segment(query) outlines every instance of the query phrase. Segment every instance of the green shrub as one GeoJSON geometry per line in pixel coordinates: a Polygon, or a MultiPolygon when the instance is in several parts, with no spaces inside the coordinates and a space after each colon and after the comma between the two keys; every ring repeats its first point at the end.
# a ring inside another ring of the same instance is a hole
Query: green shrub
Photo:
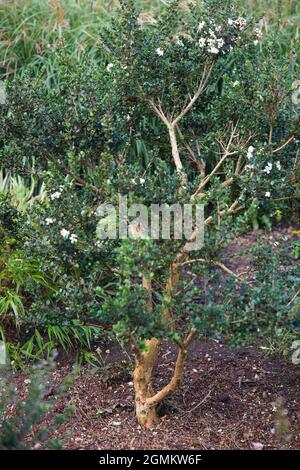
{"type": "MultiPolygon", "coordinates": [[[[51,424],[47,424],[47,428],[40,425],[43,419],[47,416],[52,407],[49,402],[46,401],[45,396],[47,392],[47,379],[54,366],[51,362],[36,367],[33,375],[28,379],[29,385],[28,396],[23,400],[17,396],[17,390],[11,385],[6,382],[2,377],[0,381],[0,450],[18,450],[43,448],[46,449],[61,449],[64,442],[49,438],[50,431],[56,429],[65,421],[69,419],[74,410],[72,406],[68,406],[65,410],[63,414],[53,416],[51,424]],[[14,408],[12,415],[11,408],[14,408]]],[[[59,394],[65,393],[63,386],[59,394]]],[[[70,383],[71,375],[68,379],[70,383]]]]}
{"type": "MultiPolygon", "coordinates": [[[[130,344],[136,365],[134,375],[137,417],[142,426],[151,427],[157,422],[156,408],[179,384],[188,347],[197,331],[203,335],[203,318],[212,313],[221,324],[224,308],[216,303],[186,310],[182,297],[189,289],[184,268],[214,257],[241,226],[245,228],[264,224],[269,228],[279,212],[290,213],[299,196],[296,173],[299,135],[298,110],[291,98],[292,84],[298,73],[297,63],[288,53],[282,57],[282,50],[252,21],[240,16],[232,2],[207,1],[188,4],[178,1],[168,2],[159,16],[142,21],[133,1],[121,1],[121,9],[99,36],[102,46],[97,66],[76,62],[64,47],[57,55],[59,82],[55,88],[48,89],[43,72],[36,80],[33,73],[8,85],[6,106],[1,109],[0,164],[8,170],[38,177],[45,185],[48,196],[44,201],[37,201],[27,212],[27,234],[23,248],[27,257],[42,266],[46,277],[51,277],[53,289],[35,288],[32,292],[25,322],[33,328],[61,327],[86,326],[91,322],[111,328],[125,341],[130,344]],[[177,240],[174,235],[166,242],[138,239],[98,240],[99,229],[97,209],[101,203],[117,205],[119,194],[126,194],[130,203],[201,203],[205,206],[206,246],[190,255],[186,247],[189,240],[177,240]],[[160,342],[165,339],[173,340],[179,350],[172,381],[156,393],[152,389],[152,370],[158,358],[160,342]]],[[[286,298],[268,281],[264,285],[259,277],[254,290],[244,286],[244,293],[229,297],[231,304],[229,318],[241,311],[246,317],[250,313],[255,324],[248,328],[248,336],[260,327],[264,330],[281,326],[286,311],[282,307],[286,298]]],[[[270,270],[278,271],[272,256],[272,264],[260,271],[269,280],[270,270]]]]}
{"type": "MultiPolygon", "coordinates": [[[[193,297],[197,295],[197,291],[187,292],[184,301],[189,309],[199,310],[199,327],[204,335],[226,339],[234,345],[254,343],[261,344],[266,351],[273,343],[272,352],[277,351],[286,354],[293,340],[299,337],[299,319],[296,314],[299,309],[298,284],[300,271],[299,266],[293,263],[290,245],[285,246],[277,242],[276,251],[267,243],[260,243],[240,255],[251,255],[251,262],[246,276],[238,278],[231,273],[224,282],[224,270],[218,267],[218,258],[205,261],[201,271],[197,270],[197,275],[201,274],[201,281],[206,287],[202,294],[205,298],[204,303],[199,304],[199,300],[192,301],[193,297]]],[[[231,257],[223,262],[225,267],[231,257]]]]}

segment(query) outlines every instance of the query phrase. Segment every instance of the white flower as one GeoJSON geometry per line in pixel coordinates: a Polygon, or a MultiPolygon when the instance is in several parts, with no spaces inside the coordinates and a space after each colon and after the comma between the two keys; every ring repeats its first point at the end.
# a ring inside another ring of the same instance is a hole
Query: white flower
{"type": "Polygon", "coordinates": [[[262,39],[263,37],[263,32],[258,28],[257,27],[254,31],[256,36],[258,39],[262,39]]]}
{"type": "Polygon", "coordinates": [[[75,234],[71,234],[70,238],[70,242],[73,244],[77,243],[78,241],[78,236],[75,234]]]}
{"type": "Polygon", "coordinates": [[[282,169],[281,164],[278,160],[276,163],[277,170],[278,169],[280,171],[282,169]]]}
{"type": "Polygon", "coordinates": [[[237,87],[240,83],[239,81],[235,81],[233,84],[233,87],[237,87]]]}
{"type": "Polygon", "coordinates": [[[230,17],[228,20],[228,25],[231,26],[235,23],[234,22],[230,17]]]}
{"type": "Polygon", "coordinates": [[[269,191],[265,193],[265,197],[268,198],[272,197],[271,196],[271,194],[269,191]]]}
{"type": "Polygon", "coordinates": [[[106,68],[107,71],[110,72],[114,66],[114,64],[113,63],[109,63],[106,68]]]}
{"type": "Polygon", "coordinates": [[[70,231],[66,230],[67,229],[62,229],[60,232],[61,236],[65,239],[68,239],[70,234],[70,231]]]}
{"type": "Polygon", "coordinates": [[[50,225],[54,222],[52,218],[47,218],[45,219],[46,225],[50,225]]]}
{"type": "Polygon", "coordinates": [[[202,31],[203,27],[204,29],[205,23],[204,21],[203,21],[199,23],[198,30],[199,32],[202,31]]]}
{"type": "Polygon", "coordinates": [[[212,53],[213,54],[218,54],[219,52],[219,47],[221,47],[225,44],[224,43],[223,39],[211,38],[210,37],[207,41],[208,45],[208,52],[212,53]]]}
{"type": "Polygon", "coordinates": [[[249,146],[247,153],[247,158],[250,159],[253,157],[254,148],[253,146],[249,146]]]}
{"type": "Polygon", "coordinates": [[[219,32],[223,31],[222,30],[222,25],[221,27],[220,25],[216,27],[216,31],[219,32]]]}
{"type": "Polygon", "coordinates": [[[177,45],[182,47],[183,45],[184,47],[184,44],[182,40],[178,39],[176,42],[177,45]]]}
{"type": "Polygon", "coordinates": [[[162,56],[164,55],[164,51],[160,48],[157,48],[156,51],[157,55],[162,56]]]}
{"type": "Polygon", "coordinates": [[[209,52],[213,54],[217,54],[219,53],[219,49],[214,46],[213,46],[209,48],[208,51],[209,52]]]}
{"type": "Polygon", "coordinates": [[[217,44],[219,48],[222,48],[223,47],[225,43],[223,39],[221,38],[220,37],[217,41],[217,44]]]}
{"type": "Polygon", "coordinates": [[[254,40],[253,43],[256,47],[259,43],[259,41],[258,40],[254,40]]]}
{"type": "Polygon", "coordinates": [[[136,183],[135,179],[133,179],[131,180],[132,184],[134,184],[135,186],[136,183]]]}
{"type": "Polygon", "coordinates": [[[273,167],[272,163],[268,163],[267,166],[263,169],[263,173],[264,172],[268,174],[270,173],[273,167]]]}
{"type": "Polygon", "coordinates": [[[243,30],[247,23],[247,21],[244,17],[240,17],[235,21],[235,25],[241,30],[243,30]]]}
{"type": "Polygon", "coordinates": [[[61,192],[59,191],[57,191],[50,196],[51,200],[59,199],[61,195],[61,192]]]}
{"type": "Polygon", "coordinates": [[[99,240],[98,239],[95,243],[95,246],[100,247],[103,245],[103,241],[99,240]]]}
{"type": "Polygon", "coordinates": [[[140,178],[140,184],[143,185],[145,183],[145,179],[144,178],[140,178]]]}
{"type": "Polygon", "coordinates": [[[204,38],[200,38],[199,41],[199,47],[201,48],[205,47],[206,43],[206,39],[204,38]]]}

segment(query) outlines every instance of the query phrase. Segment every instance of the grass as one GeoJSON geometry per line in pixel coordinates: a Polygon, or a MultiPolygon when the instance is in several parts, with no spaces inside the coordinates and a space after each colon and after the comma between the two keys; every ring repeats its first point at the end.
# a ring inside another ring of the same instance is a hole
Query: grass
{"type": "MultiPolygon", "coordinates": [[[[52,52],[60,46],[60,40],[63,35],[71,55],[81,61],[84,56],[90,61],[96,61],[99,52],[98,31],[107,21],[108,17],[117,6],[119,2],[115,0],[32,0],[0,0],[0,78],[12,77],[16,75],[22,76],[26,67],[30,64],[38,71],[42,66],[49,84],[56,80],[56,66],[57,56],[52,52]]],[[[299,40],[300,6],[298,0],[242,0],[245,9],[262,17],[266,28],[277,28],[282,31],[280,37],[283,44],[297,41],[299,40]]],[[[165,0],[137,0],[144,10],[156,9],[166,2],[165,0]]]]}
{"type": "Polygon", "coordinates": [[[95,60],[99,46],[97,39],[97,31],[107,20],[111,2],[102,1],[66,0],[60,2],[56,0],[43,1],[37,0],[17,0],[13,2],[9,0],[0,0],[0,73],[2,78],[19,74],[21,77],[29,63],[37,69],[44,67],[49,82],[55,77],[56,63],[56,56],[51,52],[58,48],[63,35],[71,54],[80,59],[87,50],[89,60],[95,60]]]}
{"type": "Polygon", "coordinates": [[[261,21],[264,25],[265,29],[269,32],[273,30],[278,33],[278,39],[285,53],[292,49],[297,55],[299,61],[300,57],[299,49],[300,25],[300,5],[299,0],[243,0],[247,9],[251,12],[254,12],[257,16],[261,17],[261,21]]]}
{"type": "MultiPolygon", "coordinates": [[[[0,0],[0,78],[13,77],[17,74],[21,77],[29,63],[37,70],[44,67],[48,83],[55,81],[56,62],[57,58],[52,52],[60,46],[60,42],[62,35],[70,52],[74,56],[80,61],[82,57],[88,56],[89,61],[96,61],[100,45],[98,41],[98,31],[107,21],[108,17],[118,5],[119,1],[101,0],[0,0]]],[[[161,0],[148,1],[139,0],[147,9],[150,5],[157,7],[162,4],[161,0]]]]}

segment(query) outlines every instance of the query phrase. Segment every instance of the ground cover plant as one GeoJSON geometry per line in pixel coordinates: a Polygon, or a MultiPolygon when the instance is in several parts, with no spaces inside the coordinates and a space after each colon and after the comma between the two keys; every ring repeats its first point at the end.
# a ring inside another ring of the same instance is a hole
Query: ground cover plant
{"type": "MultiPolygon", "coordinates": [[[[145,428],[152,428],[160,422],[158,410],[163,402],[174,393],[181,381],[190,345],[197,335],[223,337],[235,344],[270,337],[269,350],[276,344],[285,352],[299,336],[299,271],[296,228],[291,244],[278,252],[267,244],[252,247],[254,275],[243,277],[229,266],[223,255],[229,242],[245,232],[262,228],[269,230],[281,221],[299,218],[299,103],[298,99],[299,47],[291,20],[286,19],[276,25],[248,15],[244,3],[208,1],[200,2],[172,1],[145,11],[133,1],[125,0],[98,26],[99,17],[92,26],[98,42],[90,46],[86,29],[81,33],[87,40],[86,54],[78,54],[76,18],[69,29],[63,26],[65,12],[58,1],[49,3],[54,18],[62,19],[44,67],[35,62],[36,50],[24,60],[17,51],[13,75],[5,84],[6,99],[0,110],[1,219],[0,234],[1,251],[0,310],[2,332],[16,365],[22,366],[25,359],[37,359],[51,353],[54,348],[75,349],[91,359],[87,352],[93,343],[109,335],[117,338],[124,348],[129,347],[134,364],[133,375],[135,410],[138,423],[145,428]],[[181,240],[173,226],[168,242],[145,237],[140,216],[141,204],[149,208],[152,204],[172,206],[173,216],[178,218],[177,205],[200,204],[204,206],[205,244],[192,250],[198,240],[196,229],[181,240]],[[121,195],[126,195],[128,205],[135,206],[127,227],[132,238],[101,239],[112,220],[98,210],[102,204],[118,207],[121,195]],[[158,387],[153,382],[153,374],[166,340],[173,343],[177,352],[170,381],[158,387]],[[221,302],[215,286],[221,287],[225,301],[221,302]]],[[[36,4],[37,20],[41,11],[36,4]]],[[[19,41],[11,46],[19,48],[19,41]]]]}

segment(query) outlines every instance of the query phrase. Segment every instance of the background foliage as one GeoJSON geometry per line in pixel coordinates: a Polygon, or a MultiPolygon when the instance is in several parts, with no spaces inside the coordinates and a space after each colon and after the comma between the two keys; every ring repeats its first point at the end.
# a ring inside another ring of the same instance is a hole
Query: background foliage
{"type": "MultiPolygon", "coordinates": [[[[158,285],[165,280],[167,266],[177,247],[173,245],[100,243],[96,236],[97,217],[95,211],[101,202],[117,203],[117,193],[128,194],[131,202],[175,202],[178,198],[179,179],[172,167],[167,134],[161,123],[140,98],[138,82],[143,83],[146,96],[161,93],[161,83],[167,84],[166,105],[171,106],[186,94],[186,82],[197,78],[196,60],[202,60],[198,49],[183,35],[179,38],[189,52],[182,52],[180,43],[168,49],[168,40],[184,25],[187,2],[180,2],[180,15],[170,13],[163,1],[135,2],[142,12],[135,27],[132,10],[120,19],[116,2],[48,1],[0,2],[1,35],[0,60],[2,78],[6,80],[7,102],[1,109],[0,243],[1,247],[0,308],[1,326],[16,365],[21,366],[24,359],[38,359],[59,345],[65,349],[86,349],[107,334],[107,327],[122,335],[134,327],[142,340],[152,334],[166,336],[160,321],[161,310],[156,308],[149,323],[145,293],[136,280],[145,272],[154,270],[158,285]],[[135,45],[124,52],[124,45],[130,36],[135,45]],[[158,11],[161,17],[158,27],[154,28],[154,16],[158,11]],[[159,57],[155,50],[162,48],[165,56],[159,57]]],[[[222,335],[235,343],[266,336],[292,339],[298,335],[298,299],[288,304],[297,292],[299,273],[297,266],[283,272],[277,266],[298,257],[297,245],[290,247],[288,257],[279,257],[260,245],[254,255],[257,268],[256,280],[233,290],[234,278],[223,284],[225,304],[215,294],[219,274],[210,268],[211,260],[217,260],[223,247],[236,234],[261,227],[269,229],[279,221],[299,219],[299,110],[292,104],[292,82],[299,77],[299,6],[297,1],[243,1],[241,5],[243,13],[255,11],[254,25],[264,34],[261,42],[237,49],[218,61],[206,93],[183,122],[182,131],[196,155],[196,161],[182,142],[182,154],[188,168],[189,188],[180,197],[185,202],[189,191],[198,187],[198,166],[204,163],[208,170],[215,166],[218,150],[217,139],[227,137],[229,121],[239,122],[241,138],[249,142],[242,155],[248,166],[239,176],[230,161],[223,172],[211,180],[204,203],[212,215],[231,204],[239,193],[244,209],[235,220],[228,216],[220,229],[217,223],[207,230],[205,252],[198,255],[206,259],[206,266],[192,268],[198,274],[210,280],[205,303],[197,286],[184,291],[181,302],[175,301],[179,323],[187,308],[200,334],[222,335]],[[231,177],[235,183],[220,193],[219,183],[231,177]],[[190,301],[200,296],[200,302],[190,301]],[[292,137],[289,144],[279,148],[292,137]]],[[[155,301],[158,306],[161,292],[158,287],[155,301]]],[[[186,23],[196,31],[196,25],[186,23]]]]}

